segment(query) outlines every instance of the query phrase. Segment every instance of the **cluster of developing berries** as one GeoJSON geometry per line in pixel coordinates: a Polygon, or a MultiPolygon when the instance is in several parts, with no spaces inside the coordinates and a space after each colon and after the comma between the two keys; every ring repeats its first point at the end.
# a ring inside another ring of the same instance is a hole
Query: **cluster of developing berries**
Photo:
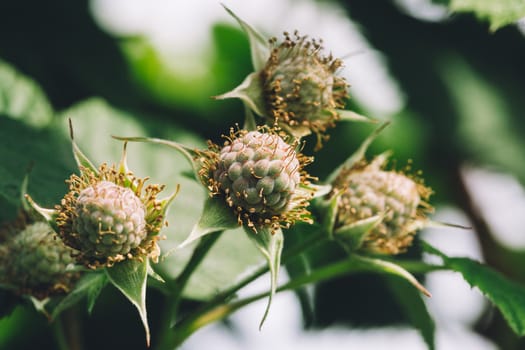
{"type": "MultiPolygon", "coordinates": [[[[362,147],[331,175],[323,187],[312,183],[317,180],[304,169],[314,158],[302,154],[303,137],[313,134],[317,138],[316,151],[328,140],[327,132],[342,120],[362,121],[367,119],[343,108],[348,97],[348,86],[339,73],[343,61],[323,54],[321,43],[305,36],[285,34],[282,43],[273,38],[267,41],[252,28],[233,14],[250,38],[254,70],[240,86],[216,98],[240,98],[248,108],[244,128],[232,128],[221,146],[209,141],[208,149],[196,150],[175,146],[190,155],[198,179],[208,190],[211,198],[218,200],[251,235],[260,235],[262,231],[272,235],[298,222],[328,222],[327,234],[348,249],[377,254],[397,254],[405,251],[411,243],[414,233],[428,222],[425,215],[431,208],[427,201],[431,191],[420,180],[396,170],[386,170],[387,154],[380,155],[370,162],[365,159],[366,146],[362,147]],[[313,218],[308,208],[314,197],[320,197],[314,204],[329,210],[318,210],[324,217],[313,218]]],[[[126,162],[126,142],[120,164],[94,166],[76,145],[71,131],[73,150],[80,172],[68,178],[69,191],[53,210],[42,209],[26,196],[33,209],[42,215],[40,221],[22,221],[5,229],[0,237],[0,283],[38,298],[69,291],[80,272],[107,268],[128,260],[157,262],[160,255],[161,230],[166,223],[166,212],[176,193],[162,199],[157,198],[164,185],[146,185],[146,179],[138,178],[128,169],[126,162]]]]}

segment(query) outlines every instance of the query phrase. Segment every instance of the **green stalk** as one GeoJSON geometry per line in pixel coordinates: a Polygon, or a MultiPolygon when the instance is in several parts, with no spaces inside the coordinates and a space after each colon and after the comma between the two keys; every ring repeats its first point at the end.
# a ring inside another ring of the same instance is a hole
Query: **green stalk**
{"type": "Polygon", "coordinates": [[[52,324],[53,332],[55,340],[59,350],[82,350],[82,345],[79,332],[80,330],[78,322],[79,318],[76,307],[72,309],[63,312],[56,318],[52,324]]]}
{"type": "MultiPolygon", "coordinates": [[[[376,271],[370,267],[367,259],[356,255],[343,261],[331,264],[313,271],[307,275],[299,277],[277,288],[276,292],[279,292],[297,289],[312,283],[317,283],[354,272],[376,271]]],[[[177,330],[177,336],[173,338],[177,345],[179,345],[198,329],[206,325],[226,317],[230,315],[239,309],[251,303],[269,296],[269,292],[263,292],[253,296],[242,299],[230,304],[224,305],[225,304],[216,305],[212,308],[207,308],[205,312],[202,312],[190,319],[185,320],[177,330]]],[[[441,266],[435,266],[413,261],[406,261],[404,265],[413,267],[419,272],[426,272],[439,270],[444,268],[441,266]]]]}
{"type": "Polygon", "coordinates": [[[53,323],[53,332],[55,340],[59,350],[69,350],[69,345],[68,343],[64,325],[62,319],[62,317],[58,317],[53,323]]]}
{"type": "Polygon", "coordinates": [[[202,237],[199,243],[193,252],[191,257],[183,270],[175,280],[165,280],[171,292],[166,298],[166,305],[159,335],[159,342],[158,349],[173,349],[172,330],[173,323],[177,316],[179,306],[182,300],[182,294],[191,276],[195,270],[200,264],[206,255],[221,235],[223,231],[219,231],[202,237]]]}
{"type": "MultiPolygon", "coordinates": [[[[269,266],[263,266],[227,290],[222,292],[194,312],[177,324],[175,331],[171,338],[172,348],[182,344],[183,341],[200,328],[210,323],[223,318],[245,305],[258,299],[250,301],[248,299],[243,303],[236,303],[228,305],[223,304],[230,299],[241,289],[269,271],[269,266]]],[[[309,238],[287,250],[283,255],[281,259],[282,264],[314,247],[319,244],[328,242],[328,237],[324,231],[319,231],[309,237],[309,238]]]]}

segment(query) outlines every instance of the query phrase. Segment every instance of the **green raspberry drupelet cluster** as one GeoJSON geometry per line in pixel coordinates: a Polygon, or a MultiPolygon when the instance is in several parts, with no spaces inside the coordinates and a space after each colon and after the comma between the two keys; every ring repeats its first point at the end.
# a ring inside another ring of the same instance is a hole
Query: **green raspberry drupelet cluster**
{"type": "Polygon", "coordinates": [[[6,234],[6,239],[0,246],[0,282],[13,288],[17,294],[28,295],[41,300],[50,296],[62,294],[69,292],[78,278],[80,273],[74,271],[75,260],[72,256],[74,250],[64,245],[57,237],[55,233],[48,223],[40,221],[30,223],[25,220],[19,220],[12,225],[5,226],[3,230],[6,234]]]}
{"type": "Polygon", "coordinates": [[[343,64],[340,59],[335,59],[331,56],[322,56],[322,42],[310,39],[306,36],[299,36],[296,31],[293,37],[285,32],[285,39],[278,45],[276,37],[269,40],[272,47],[270,56],[260,74],[263,85],[264,97],[269,116],[275,124],[292,131],[294,135],[305,135],[313,131],[318,137],[317,150],[321,147],[322,141],[327,139],[326,130],[334,126],[339,117],[337,109],[344,108],[348,94],[346,81],[336,74],[343,64]]]}
{"type": "Polygon", "coordinates": [[[260,128],[256,131],[239,130],[235,133],[232,129],[222,147],[211,143],[208,151],[201,152],[202,168],[199,174],[203,183],[207,186],[212,196],[222,196],[229,207],[233,209],[238,219],[239,224],[245,224],[255,231],[262,226],[271,226],[273,231],[281,227],[288,227],[298,220],[310,222],[306,208],[313,195],[313,191],[300,191],[299,186],[308,185],[311,177],[302,169],[313,160],[303,155],[297,150],[299,142],[295,141],[290,144],[284,140],[290,138],[279,134],[275,129],[265,128],[260,128]]]}
{"type": "Polygon", "coordinates": [[[335,229],[378,215],[383,215],[383,219],[367,235],[361,249],[374,253],[383,254],[398,254],[404,252],[411,244],[416,230],[424,226],[426,219],[425,214],[433,209],[427,201],[432,192],[420,179],[408,176],[404,173],[392,170],[384,170],[386,158],[379,156],[369,164],[363,161],[348,169],[344,169],[334,181],[332,195],[340,192],[337,214],[335,224],[335,229]]]}
{"type": "Polygon", "coordinates": [[[145,185],[146,179],[135,178],[131,173],[124,173],[104,164],[95,172],[87,168],[81,168],[81,176],[73,174],[68,181],[70,189],[57,208],[58,213],[57,222],[59,235],[66,244],[74,249],[77,259],[88,267],[93,269],[112,265],[123,260],[136,258],[141,259],[148,257],[157,260],[160,252],[157,242],[160,238],[159,233],[164,223],[164,218],[161,214],[160,203],[157,199],[157,194],[162,191],[163,186],[155,185],[145,185]]]}

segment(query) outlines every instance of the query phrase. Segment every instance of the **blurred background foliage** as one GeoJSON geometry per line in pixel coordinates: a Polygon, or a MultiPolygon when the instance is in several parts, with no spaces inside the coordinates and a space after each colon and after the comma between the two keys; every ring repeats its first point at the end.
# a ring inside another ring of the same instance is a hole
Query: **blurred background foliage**
{"type": "MultiPolygon", "coordinates": [[[[234,123],[242,123],[244,112],[239,101],[215,101],[210,98],[236,86],[252,70],[247,39],[235,23],[224,16],[215,21],[183,23],[184,27],[205,26],[212,40],[208,43],[193,39],[201,51],[176,52],[172,57],[158,48],[154,40],[139,31],[121,32],[108,30],[101,1],[45,0],[0,1],[0,221],[10,221],[17,213],[21,180],[31,166],[29,193],[44,206],[52,206],[67,190],[63,181],[74,170],[66,119],[72,118],[78,143],[95,162],[117,162],[122,146],[109,135],[160,137],[203,148],[206,139],[218,140],[234,123]]],[[[398,92],[398,108],[378,112],[359,96],[357,82],[351,80],[349,107],[378,119],[390,119],[394,122],[372,146],[370,155],[392,148],[398,168],[403,168],[410,158],[423,173],[427,184],[434,189],[433,203],[438,207],[453,207],[465,215],[476,233],[484,261],[511,278],[525,284],[525,240],[510,247],[499,234],[493,213],[515,213],[505,217],[514,237],[524,237],[523,204],[525,176],[525,118],[525,36],[517,25],[506,25],[525,15],[521,1],[435,1],[443,15],[429,19],[410,4],[432,5],[424,1],[331,1],[318,2],[316,6],[331,6],[357,29],[369,46],[361,55],[379,55],[379,66],[398,92]],[[506,175],[507,180],[518,184],[518,196],[491,204],[493,180],[470,186],[472,168],[506,175]],[[495,4],[515,6],[509,13],[491,7],[495,4]]],[[[404,311],[408,302],[403,288],[386,278],[362,274],[319,284],[312,293],[299,292],[306,327],[322,328],[333,325],[374,326],[414,322],[404,311]]],[[[170,213],[168,240],[162,243],[168,249],[184,238],[199,215],[205,192],[182,174],[190,168],[178,154],[158,146],[130,144],[130,168],[140,176],[151,176],[153,182],[167,183],[167,193],[181,183],[182,189],[170,213]]],[[[108,339],[117,339],[120,347],[136,349],[143,336],[133,311],[114,290],[108,287],[92,316],[73,308],[68,325],[79,333],[85,349],[109,348],[108,339]]],[[[243,235],[225,234],[189,284],[187,308],[234,282],[239,275],[260,263],[257,253],[243,235]]],[[[6,349],[25,348],[38,342],[43,349],[55,346],[46,321],[28,306],[20,306],[0,322],[0,347],[6,349]]],[[[322,179],[354,150],[372,129],[370,125],[342,124],[331,132],[331,139],[308,170],[322,179]]],[[[525,344],[511,333],[496,310],[489,308],[472,327],[503,349],[518,349],[525,344]]],[[[338,247],[332,246],[311,253],[306,260],[315,265],[344,255],[338,247]]],[[[147,301],[154,333],[164,298],[152,287],[147,301]]],[[[191,252],[171,256],[161,267],[175,276],[191,252]]],[[[289,28],[281,12],[264,30],[278,36],[280,27],[289,28]]],[[[384,94],[373,79],[367,82],[368,94],[384,94]]],[[[307,233],[294,231],[285,236],[289,243],[299,240],[307,233]]],[[[307,2],[289,0],[287,11],[293,11],[307,2]]],[[[352,76],[354,57],[348,56],[345,69],[352,76]]],[[[219,3],[205,2],[202,18],[208,12],[205,7],[211,6],[222,12],[219,3]]],[[[290,275],[302,267],[296,261],[287,266],[290,275]]],[[[2,310],[11,304],[7,295],[2,295],[2,310]]],[[[346,47],[341,56],[363,48],[346,47]]],[[[241,5],[232,0],[228,5],[234,9],[241,5]]],[[[416,246],[408,255],[419,256],[416,246]]],[[[237,14],[250,17],[249,9],[237,14]]],[[[311,153],[310,141],[304,152],[311,153]]]]}

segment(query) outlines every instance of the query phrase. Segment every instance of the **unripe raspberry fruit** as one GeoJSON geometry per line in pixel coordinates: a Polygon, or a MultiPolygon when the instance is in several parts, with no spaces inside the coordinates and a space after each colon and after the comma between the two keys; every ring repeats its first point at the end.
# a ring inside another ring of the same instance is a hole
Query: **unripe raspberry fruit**
{"type": "Polygon", "coordinates": [[[345,101],[348,96],[346,83],[344,79],[336,75],[336,71],[342,66],[342,61],[331,56],[326,57],[321,55],[322,46],[314,40],[308,40],[305,36],[301,37],[296,34],[294,40],[285,32],[285,39],[280,45],[275,45],[276,39],[272,39],[271,43],[274,47],[270,57],[261,73],[265,102],[270,115],[276,123],[296,136],[301,136],[312,131],[318,135],[318,142],[317,149],[321,147],[322,139],[326,138],[325,133],[328,128],[335,126],[335,122],[339,117],[337,109],[344,108],[345,101]]]}
{"type": "Polygon", "coordinates": [[[208,186],[213,195],[223,195],[227,204],[234,210],[238,217],[240,223],[244,223],[255,229],[262,225],[270,225],[275,227],[289,225],[306,213],[305,208],[311,196],[306,196],[297,189],[301,183],[307,183],[308,175],[301,169],[312,160],[295,151],[296,144],[291,145],[285,142],[281,136],[274,132],[248,131],[242,130],[236,133],[231,133],[229,139],[222,148],[213,145],[208,155],[212,160],[202,169],[203,180],[208,186]]]}
{"type": "Polygon", "coordinates": [[[399,172],[382,170],[377,164],[373,163],[363,168],[342,172],[335,184],[336,190],[342,190],[338,204],[338,210],[335,224],[336,228],[352,224],[360,220],[366,219],[376,215],[384,215],[383,219],[366,237],[361,249],[375,253],[386,254],[397,254],[403,252],[411,243],[419,222],[425,221],[424,212],[429,210],[430,206],[426,203],[431,191],[420,182],[399,172]]]}
{"type": "Polygon", "coordinates": [[[108,181],[101,181],[81,191],[76,201],[75,212],[72,222],[72,230],[78,234],[77,238],[78,248],[83,254],[98,258],[105,258],[128,254],[131,250],[138,247],[143,239],[147,236],[145,217],[146,213],[144,205],[131,189],[120,186],[108,181]]]}
{"type": "Polygon", "coordinates": [[[68,292],[78,277],[77,273],[71,271],[75,261],[72,257],[73,250],[65,245],[58,239],[50,226],[44,222],[36,222],[26,227],[3,244],[1,252],[3,269],[3,278],[7,284],[16,287],[21,294],[29,294],[41,299],[50,295],[68,292]]]}
{"type": "Polygon", "coordinates": [[[144,188],[145,179],[138,179],[128,172],[118,171],[103,164],[96,172],[86,168],[81,168],[81,176],[73,175],[68,181],[70,185],[70,191],[64,198],[57,208],[58,212],[57,222],[59,235],[65,244],[75,249],[75,254],[80,262],[92,269],[106,266],[110,267],[115,263],[128,259],[152,258],[156,261],[160,252],[157,242],[160,238],[158,234],[164,223],[165,210],[171,200],[160,201],[155,198],[164,187],[157,185],[149,185],[144,188]]]}

